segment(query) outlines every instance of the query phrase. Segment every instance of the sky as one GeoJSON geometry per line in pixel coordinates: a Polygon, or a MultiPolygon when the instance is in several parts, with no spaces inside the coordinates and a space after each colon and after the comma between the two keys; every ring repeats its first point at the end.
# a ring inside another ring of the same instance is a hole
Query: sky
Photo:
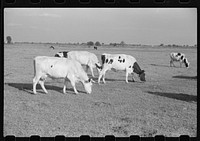
{"type": "Polygon", "coordinates": [[[187,45],[193,45],[197,44],[197,8],[4,8],[4,41],[7,36],[11,36],[13,42],[48,42],[53,43],[57,42],[62,43],[85,43],[89,41],[104,43],[106,44],[113,43],[119,43],[123,41],[128,44],[135,44],[158,45],[162,43],[168,45],[168,44],[187,45]]]}

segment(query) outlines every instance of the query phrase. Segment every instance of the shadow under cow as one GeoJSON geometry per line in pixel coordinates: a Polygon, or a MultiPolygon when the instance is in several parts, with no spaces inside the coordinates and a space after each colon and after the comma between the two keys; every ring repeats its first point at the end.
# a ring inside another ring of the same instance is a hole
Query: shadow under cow
{"type": "Polygon", "coordinates": [[[197,79],[197,76],[189,76],[177,75],[178,76],[173,76],[173,78],[186,79],[197,79]]]}
{"type": "Polygon", "coordinates": [[[189,102],[197,102],[197,96],[190,95],[181,93],[176,93],[162,92],[157,92],[147,91],[147,93],[155,95],[162,96],[170,98],[179,100],[189,102]]]}
{"type": "Polygon", "coordinates": [[[164,67],[170,67],[170,65],[166,65],[156,64],[149,64],[153,66],[164,67]]]}
{"type": "MultiPolygon", "coordinates": [[[[6,83],[7,85],[15,88],[19,90],[27,92],[31,94],[33,94],[33,84],[29,83],[6,83]]],[[[47,90],[47,91],[51,90],[56,91],[63,94],[63,87],[61,87],[50,85],[45,85],[45,87],[47,90]]],[[[44,93],[40,85],[38,83],[36,87],[38,93],[44,93]]],[[[75,94],[73,88],[67,88],[66,91],[66,93],[75,94]]],[[[76,90],[80,93],[86,93],[86,92],[78,90],[76,90]]]]}

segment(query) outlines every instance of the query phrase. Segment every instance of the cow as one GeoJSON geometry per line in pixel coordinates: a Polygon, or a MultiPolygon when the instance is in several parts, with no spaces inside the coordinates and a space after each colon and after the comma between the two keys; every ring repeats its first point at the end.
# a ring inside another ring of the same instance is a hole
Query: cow
{"type": "Polygon", "coordinates": [[[55,54],[55,57],[65,57],[70,59],[74,59],[76,60],[83,65],[87,66],[86,67],[86,73],[88,70],[89,67],[92,74],[93,78],[94,77],[93,68],[96,68],[98,72],[99,73],[102,68],[101,65],[98,60],[97,56],[93,53],[86,51],[62,51],[64,52],[59,52],[55,54]]]}
{"type": "Polygon", "coordinates": [[[62,51],[57,53],[56,52],[55,57],[63,57],[68,58],[68,54],[67,56],[68,52],[69,51],[62,51]]]}
{"type": "Polygon", "coordinates": [[[81,65],[78,61],[65,58],[61,58],[44,56],[38,56],[34,58],[34,69],[33,88],[33,93],[36,94],[36,86],[38,82],[41,86],[44,92],[47,93],[48,93],[44,85],[44,83],[47,77],[49,77],[53,79],[64,79],[64,83],[63,92],[65,95],[66,91],[66,86],[68,81],[70,81],[76,95],[79,92],[76,90],[75,83],[80,82],[82,83],[85,89],[86,93],[90,94],[92,91],[92,84],[93,80],[87,76],[86,72],[83,69],[81,65]]]}
{"type": "Polygon", "coordinates": [[[53,46],[51,46],[48,48],[55,49],[55,47],[53,46]]]}
{"type": "Polygon", "coordinates": [[[189,64],[191,64],[187,61],[189,60],[185,57],[185,54],[181,53],[177,53],[174,52],[170,53],[170,67],[173,65],[175,68],[174,61],[176,62],[180,62],[180,66],[181,68],[183,63],[184,63],[187,69],[188,67],[189,69],[189,64]]]}
{"type": "MultiPolygon", "coordinates": [[[[107,70],[112,70],[116,71],[118,70],[122,71],[126,71],[126,78],[125,80],[127,84],[128,82],[128,75],[131,74],[133,75],[133,72],[139,75],[141,81],[146,81],[145,78],[145,71],[140,69],[140,68],[135,58],[132,56],[124,54],[108,54],[104,53],[101,55],[102,65],[102,71],[101,69],[98,79],[98,84],[103,76],[103,82],[106,83],[105,80],[105,74],[107,70]]],[[[134,77],[132,76],[133,81],[134,81],[134,77]]]]}
{"type": "Polygon", "coordinates": [[[97,46],[94,46],[94,49],[97,50],[97,46]]]}

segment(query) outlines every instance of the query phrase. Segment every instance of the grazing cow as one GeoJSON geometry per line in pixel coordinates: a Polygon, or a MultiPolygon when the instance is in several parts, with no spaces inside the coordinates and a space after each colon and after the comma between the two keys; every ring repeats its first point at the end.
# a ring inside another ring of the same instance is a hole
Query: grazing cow
{"type": "MultiPolygon", "coordinates": [[[[117,70],[126,71],[126,83],[128,83],[128,74],[133,74],[133,72],[139,75],[141,81],[146,81],[145,79],[145,75],[144,70],[141,70],[135,58],[129,55],[121,54],[107,54],[105,53],[101,55],[102,65],[102,70],[100,72],[98,80],[98,83],[100,83],[100,80],[103,76],[103,81],[105,84],[105,74],[107,70],[111,70],[111,69],[115,71],[117,70]]],[[[132,78],[134,82],[134,77],[132,77],[132,78]]]]}
{"type": "Polygon", "coordinates": [[[89,67],[90,68],[92,75],[94,78],[93,68],[96,68],[99,73],[102,67],[101,66],[101,65],[98,60],[97,56],[93,53],[92,53],[85,51],[70,51],[68,52],[65,51],[61,52],[56,53],[56,55],[54,56],[59,57],[65,57],[70,59],[74,59],[76,60],[83,65],[86,65],[86,70],[87,72],[89,67]]]}
{"type": "Polygon", "coordinates": [[[78,61],[65,58],[61,58],[42,56],[38,56],[34,58],[34,75],[35,75],[33,79],[33,93],[36,94],[36,86],[38,82],[41,86],[44,92],[47,93],[48,93],[44,86],[44,83],[47,77],[49,77],[55,79],[60,79],[58,78],[64,79],[64,82],[63,93],[66,93],[66,87],[67,81],[70,81],[75,93],[77,94],[78,93],[75,86],[75,83],[80,82],[82,82],[83,85],[86,91],[86,92],[90,94],[92,90],[92,79],[89,79],[87,75],[83,69],[81,65],[78,61]]]}
{"type": "Polygon", "coordinates": [[[97,46],[94,46],[94,49],[97,50],[97,46]]]}
{"type": "Polygon", "coordinates": [[[172,52],[171,54],[170,52],[170,68],[172,65],[175,66],[174,63],[174,61],[178,62],[176,61],[180,62],[180,67],[182,67],[182,63],[184,63],[187,69],[188,67],[189,69],[189,64],[190,64],[185,56],[185,54],[181,53],[176,53],[172,52]]]}
{"type": "Polygon", "coordinates": [[[53,46],[48,47],[54,49],[56,48],[53,46]]]}

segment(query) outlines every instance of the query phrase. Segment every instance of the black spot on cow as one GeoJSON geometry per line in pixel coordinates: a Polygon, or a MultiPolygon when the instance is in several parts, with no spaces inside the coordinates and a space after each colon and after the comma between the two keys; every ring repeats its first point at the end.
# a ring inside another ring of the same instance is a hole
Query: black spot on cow
{"type": "Polygon", "coordinates": [[[181,54],[182,53],[177,53],[177,56],[180,56],[181,54]]]}
{"type": "Polygon", "coordinates": [[[131,68],[131,66],[128,67],[131,68]]]}
{"type": "Polygon", "coordinates": [[[51,69],[53,66],[54,65],[51,65],[51,69]]]}
{"type": "Polygon", "coordinates": [[[103,65],[105,62],[105,55],[101,55],[101,60],[103,65]]]}
{"type": "Polygon", "coordinates": [[[63,51],[63,56],[67,58],[68,55],[67,54],[68,52],[67,51],[63,51]]]}
{"type": "Polygon", "coordinates": [[[113,59],[110,59],[109,63],[107,64],[112,64],[113,63],[113,59]]]}
{"type": "Polygon", "coordinates": [[[119,60],[121,57],[122,56],[119,56],[119,60]]]}
{"type": "Polygon", "coordinates": [[[182,54],[181,59],[182,60],[184,56],[182,54]]]}
{"type": "Polygon", "coordinates": [[[57,54],[55,54],[55,57],[61,57],[57,54]]]}
{"type": "Polygon", "coordinates": [[[121,60],[117,60],[121,63],[123,61],[121,60]]]}
{"type": "Polygon", "coordinates": [[[123,59],[123,62],[125,62],[125,59],[123,59]]]}
{"type": "Polygon", "coordinates": [[[108,59],[107,58],[105,62],[108,63],[108,59]]]}
{"type": "Polygon", "coordinates": [[[186,58],[184,58],[183,61],[186,67],[189,67],[189,63],[188,63],[186,58]]]}
{"type": "Polygon", "coordinates": [[[184,57],[183,62],[186,63],[186,58],[185,59],[184,57]]]}

